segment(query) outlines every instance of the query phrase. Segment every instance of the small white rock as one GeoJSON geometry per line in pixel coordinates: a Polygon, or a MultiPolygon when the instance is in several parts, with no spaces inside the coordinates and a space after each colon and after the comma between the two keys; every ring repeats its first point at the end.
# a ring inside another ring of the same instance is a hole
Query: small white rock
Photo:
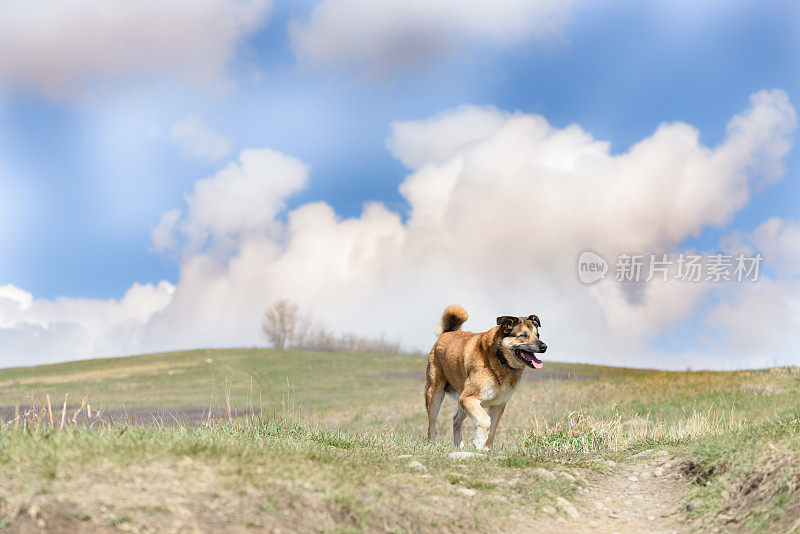
{"type": "Polygon", "coordinates": [[[655,467],[653,474],[655,477],[659,477],[663,476],[664,472],[664,468],[662,467],[657,467],[656,469],[655,467]]]}
{"type": "Polygon", "coordinates": [[[651,455],[655,452],[654,451],[653,449],[647,449],[645,450],[632,456],[632,458],[639,458],[651,455]]]}
{"type": "Polygon", "coordinates": [[[638,482],[639,478],[635,475],[630,475],[632,476],[627,477],[628,480],[634,482],[638,482]]]}
{"type": "Polygon", "coordinates": [[[458,492],[463,495],[469,497],[475,496],[477,492],[473,489],[469,488],[458,488],[458,492]]]}
{"type": "Polygon", "coordinates": [[[568,480],[573,482],[576,481],[576,477],[575,477],[569,473],[565,472],[559,472],[559,475],[568,480]]]}
{"type": "Polygon", "coordinates": [[[413,455],[409,454],[404,454],[396,456],[399,459],[406,459],[413,458],[413,455]]]}
{"type": "Polygon", "coordinates": [[[643,471],[638,475],[640,480],[646,480],[651,478],[652,476],[652,474],[648,471],[643,471]]]}
{"type": "Polygon", "coordinates": [[[546,469],[540,467],[533,470],[532,472],[536,475],[548,481],[553,481],[556,479],[556,475],[546,469]]]}
{"type": "Polygon", "coordinates": [[[575,507],[571,502],[562,497],[558,497],[556,500],[557,504],[562,508],[571,519],[575,520],[580,519],[581,515],[575,507]]]}
{"type": "Polygon", "coordinates": [[[549,505],[545,505],[542,507],[542,511],[548,514],[553,515],[556,513],[556,509],[553,506],[549,505]]]}
{"type": "Polygon", "coordinates": [[[452,459],[464,459],[480,457],[484,457],[485,454],[473,452],[465,451],[459,451],[455,452],[450,452],[447,456],[452,459]]]}
{"type": "Polygon", "coordinates": [[[420,462],[417,460],[412,460],[406,465],[410,468],[414,470],[421,471],[427,471],[426,467],[420,462]]]}

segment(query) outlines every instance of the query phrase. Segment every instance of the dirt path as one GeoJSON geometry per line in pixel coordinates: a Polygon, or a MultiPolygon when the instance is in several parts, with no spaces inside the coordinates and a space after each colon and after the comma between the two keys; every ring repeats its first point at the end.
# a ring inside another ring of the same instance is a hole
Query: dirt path
{"type": "Polygon", "coordinates": [[[563,526],[566,532],[597,532],[676,533],[689,531],[689,526],[682,522],[682,499],[688,484],[679,472],[679,461],[670,458],[666,451],[645,451],[636,456],[634,464],[617,465],[609,461],[610,475],[599,475],[580,493],[582,502],[577,515],[567,513],[570,518],[563,526]]]}

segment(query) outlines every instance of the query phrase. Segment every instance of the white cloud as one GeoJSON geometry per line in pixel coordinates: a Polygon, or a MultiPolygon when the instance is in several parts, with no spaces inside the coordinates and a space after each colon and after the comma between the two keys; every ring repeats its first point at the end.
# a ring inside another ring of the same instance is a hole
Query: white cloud
{"type": "Polygon", "coordinates": [[[800,275],[800,222],[777,218],[772,218],[761,224],[750,236],[750,240],[763,255],[767,264],[776,270],[779,276],[791,276],[800,275]]]}
{"type": "MultiPolygon", "coordinates": [[[[425,348],[432,340],[433,327],[444,306],[461,302],[472,315],[467,327],[478,330],[492,326],[495,315],[538,313],[554,359],[682,368],[747,366],[764,358],[727,351],[725,341],[683,354],[666,354],[651,345],[653,339],[694,316],[710,289],[708,284],[651,283],[623,286],[609,279],[589,287],[578,283],[575,262],[579,251],[590,247],[610,259],[620,252],[649,254],[673,251],[683,239],[709,226],[724,227],[765,179],[774,181],[797,121],[785,93],[776,90],[757,93],[746,110],[732,119],[727,139],[714,148],[701,145],[697,130],[684,123],[665,124],[622,154],[610,154],[609,143],[597,140],[577,125],[557,129],[540,116],[467,106],[420,122],[395,124],[388,145],[412,171],[399,188],[410,205],[407,219],[378,203],[368,204],[359,217],[343,219],[322,201],[301,206],[283,216],[286,198],[304,185],[308,169],[297,160],[267,149],[244,151],[239,159],[211,177],[198,181],[182,209],[166,213],[153,244],[184,243],[179,281],[167,303],[153,311],[145,323],[129,321],[115,352],[124,352],[129,343],[141,351],[204,346],[250,345],[260,343],[259,322],[266,305],[278,298],[291,298],[334,329],[396,337],[408,347],[425,348]]],[[[67,347],[90,330],[69,320],[82,315],[55,302],[47,339],[62,338],[67,347]]],[[[5,329],[5,336],[21,335],[18,328],[5,329]]],[[[4,362],[13,357],[0,342],[4,362]]],[[[797,325],[790,315],[781,328],[797,325]]]]}
{"type": "Polygon", "coordinates": [[[156,252],[163,253],[176,249],[179,243],[176,234],[176,226],[182,215],[182,211],[178,209],[172,209],[163,213],[160,218],[159,223],[151,231],[151,240],[156,252]]]}
{"type": "Polygon", "coordinates": [[[32,294],[12,285],[8,284],[0,287],[0,328],[4,328],[13,327],[19,313],[30,308],[33,300],[32,294]]]}
{"type": "Polygon", "coordinates": [[[746,366],[798,363],[796,347],[800,344],[800,221],[777,218],[773,218],[766,221],[749,234],[737,234],[728,242],[730,246],[760,253],[763,259],[758,282],[735,287],[736,291],[721,287],[715,294],[715,304],[705,318],[705,326],[715,330],[722,341],[716,348],[728,355],[734,354],[741,365],[746,366]]]}
{"type": "Polygon", "coordinates": [[[704,327],[715,330],[718,340],[708,341],[699,348],[718,353],[717,360],[729,360],[738,367],[762,367],[777,364],[798,364],[797,347],[800,342],[800,284],[797,280],[763,277],[758,283],[741,285],[736,291],[729,291],[717,296],[720,301],[704,318],[704,327]]]}
{"type": "Polygon", "coordinates": [[[240,42],[262,24],[271,7],[271,0],[181,0],[166,2],[151,0],[121,3],[104,0],[69,0],[56,2],[34,0],[27,2],[0,2],[0,80],[4,85],[25,90],[31,89],[52,98],[68,97],[93,83],[147,77],[153,75],[207,82],[220,79],[240,42]]]}
{"type": "Polygon", "coordinates": [[[509,115],[489,106],[485,107],[466,105],[455,110],[442,113],[436,117],[420,121],[401,121],[392,123],[392,133],[387,142],[387,147],[407,168],[416,169],[427,163],[444,163],[458,150],[492,135],[506,123],[509,115]]]}
{"type": "Polygon", "coordinates": [[[189,115],[172,125],[169,134],[169,138],[180,147],[184,156],[188,159],[198,159],[213,162],[219,161],[229,153],[231,148],[231,139],[227,138],[208,128],[200,116],[189,115]]]}
{"type": "Polygon", "coordinates": [[[757,252],[762,254],[764,267],[768,273],[779,278],[800,274],[800,222],[777,217],[773,217],[760,224],[756,229],[749,233],[740,231],[732,232],[725,236],[721,242],[721,248],[729,252],[742,251],[753,254],[757,252]]]}
{"type": "Polygon", "coordinates": [[[167,282],[156,284],[134,284],[120,300],[106,299],[59,298],[54,300],[36,299],[29,293],[10,285],[0,287],[0,361],[5,365],[25,365],[79,358],[140,352],[144,325],[166,307],[170,301],[175,288],[167,282]]]}
{"type": "Polygon", "coordinates": [[[532,38],[551,38],[559,35],[566,20],[570,2],[559,0],[501,0],[489,3],[478,0],[413,0],[401,2],[374,2],[367,0],[322,0],[312,10],[307,20],[290,22],[289,31],[292,46],[299,58],[314,66],[364,70],[373,74],[379,74],[393,68],[419,65],[461,46],[477,43],[505,46],[532,38]]]}
{"type": "Polygon", "coordinates": [[[299,160],[270,149],[249,149],[241,152],[238,162],[231,163],[211,177],[199,180],[195,183],[194,190],[186,196],[187,210],[185,217],[179,221],[180,211],[171,210],[164,214],[159,224],[153,231],[154,245],[162,250],[176,243],[173,229],[177,229],[188,240],[189,248],[195,250],[209,244],[224,247],[233,240],[242,240],[245,234],[266,233],[278,227],[274,217],[284,208],[285,198],[302,188],[307,180],[308,168],[299,160]]]}

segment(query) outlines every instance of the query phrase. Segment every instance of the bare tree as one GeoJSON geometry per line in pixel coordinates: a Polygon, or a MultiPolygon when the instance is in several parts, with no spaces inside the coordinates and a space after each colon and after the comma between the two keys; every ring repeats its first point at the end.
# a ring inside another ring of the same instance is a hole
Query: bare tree
{"type": "Polygon", "coordinates": [[[278,300],[265,313],[262,329],[274,348],[321,352],[391,354],[402,352],[400,343],[387,340],[383,335],[379,337],[368,337],[360,336],[352,332],[348,332],[338,335],[313,319],[311,315],[302,313],[297,305],[285,300],[278,300]]]}
{"type": "Polygon", "coordinates": [[[262,328],[263,332],[270,341],[274,348],[281,349],[287,348],[291,342],[295,339],[300,320],[299,307],[285,299],[276,301],[266,312],[263,321],[262,328]]]}

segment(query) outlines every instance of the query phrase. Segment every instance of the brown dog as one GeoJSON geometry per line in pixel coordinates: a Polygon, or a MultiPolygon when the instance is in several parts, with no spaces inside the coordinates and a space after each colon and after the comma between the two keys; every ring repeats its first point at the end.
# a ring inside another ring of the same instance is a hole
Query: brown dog
{"type": "Polygon", "coordinates": [[[436,441],[436,421],[445,392],[449,393],[458,398],[458,410],[453,419],[453,438],[456,447],[462,447],[462,434],[461,429],[464,418],[468,414],[475,422],[477,427],[474,443],[477,450],[491,451],[498,423],[521,378],[525,366],[537,369],[542,368],[542,363],[534,354],[546,352],[547,345],[539,339],[540,322],[537,316],[521,317],[502,316],[497,318],[497,326],[483,333],[460,331],[460,327],[468,318],[467,312],[460,306],[451,306],[445,309],[440,323],[439,336],[428,356],[425,398],[428,417],[428,440],[436,441]]]}

